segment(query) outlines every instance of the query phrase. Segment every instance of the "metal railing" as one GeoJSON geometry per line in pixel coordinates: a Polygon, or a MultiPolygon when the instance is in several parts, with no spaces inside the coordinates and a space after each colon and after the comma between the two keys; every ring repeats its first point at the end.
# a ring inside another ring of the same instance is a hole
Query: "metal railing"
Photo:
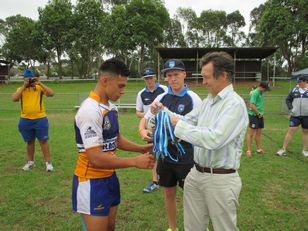
{"type": "MultiPolygon", "coordinates": [[[[84,99],[88,96],[88,92],[83,93],[56,93],[54,97],[46,97],[44,98],[46,109],[49,111],[59,111],[76,110],[84,99]]],[[[266,95],[264,98],[264,109],[265,113],[271,113],[280,114],[287,113],[287,109],[285,103],[286,95],[266,95]]],[[[12,93],[0,93],[0,111],[10,111],[14,110],[19,111],[20,109],[20,103],[12,102],[11,97],[12,93]]],[[[120,108],[135,108],[136,95],[137,93],[133,91],[127,91],[124,96],[114,103],[120,108]]],[[[249,94],[241,94],[247,105],[249,101],[249,94]]],[[[203,100],[206,96],[206,94],[198,94],[203,100]]]]}

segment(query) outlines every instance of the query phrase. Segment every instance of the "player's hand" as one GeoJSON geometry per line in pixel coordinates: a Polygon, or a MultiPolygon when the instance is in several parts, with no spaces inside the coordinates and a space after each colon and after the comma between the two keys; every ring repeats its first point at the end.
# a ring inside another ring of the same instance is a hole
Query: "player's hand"
{"type": "Polygon", "coordinates": [[[140,135],[142,140],[149,142],[152,142],[153,140],[152,136],[152,132],[149,130],[145,129],[141,129],[139,132],[140,135]]]}
{"type": "Polygon", "coordinates": [[[142,145],[142,149],[141,153],[152,153],[152,150],[154,145],[155,144],[152,143],[148,144],[142,145]]]}
{"type": "Polygon", "coordinates": [[[145,169],[151,169],[153,168],[155,163],[155,159],[153,154],[146,153],[135,157],[135,166],[136,168],[145,169]]]}
{"type": "Polygon", "coordinates": [[[164,105],[162,103],[158,102],[153,102],[151,105],[151,113],[155,115],[156,114],[163,109],[164,105]]]}
{"type": "Polygon", "coordinates": [[[261,119],[262,117],[263,119],[263,115],[260,113],[256,116],[261,119]]]}

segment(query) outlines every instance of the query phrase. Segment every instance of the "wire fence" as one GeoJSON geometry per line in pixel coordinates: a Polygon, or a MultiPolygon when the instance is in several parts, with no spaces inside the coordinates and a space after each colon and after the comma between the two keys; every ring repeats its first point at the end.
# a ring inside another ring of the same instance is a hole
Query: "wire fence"
{"type": "MultiPolygon", "coordinates": [[[[89,93],[85,92],[86,93],[56,93],[54,97],[44,97],[46,109],[49,111],[65,111],[76,110],[80,105],[84,99],[86,99],[89,93]]],[[[286,95],[266,95],[264,98],[264,110],[266,114],[286,114],[288,111],[285,102],[286,95]]],[[[12,93],[0,93],[0,111],[20,111],[20,103],[12,102],[11,97],[12,93]]],[[[124,96],[120,98],[117,102],[114,102],[120,109],[135,108],[136,97],[137,93],[134,91],[127,91],[124,96]]],[[[249,101],[249,94],[241,94],[247,105],[249,101]]],[[[202,100],[206,97],[206,94],[199,94],[202,100]]]]}

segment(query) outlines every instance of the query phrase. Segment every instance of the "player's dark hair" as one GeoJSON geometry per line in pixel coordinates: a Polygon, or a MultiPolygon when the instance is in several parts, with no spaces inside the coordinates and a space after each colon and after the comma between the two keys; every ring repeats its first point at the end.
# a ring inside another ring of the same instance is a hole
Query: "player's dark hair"
{"type": "Polygon", "coordinates": [[[117,59],[113,58],[107,60],[102,63],[99,69],[100,74],[104,73],[108,73],[114,76],[123,76],[128,77],[130,74],[130,72],[125,63],[117,59]]]}
{"type": "Polygon", "coordinates": [[[210,52],[206,54],[201,58],[200,63],[199,63],[201,68],[205,65],[209,63],[212,63],[214,68],[214,76],[216,79],[224,72],[226,72],[228,76],[230,82],[231,82],[234,74],[234,62],[232,57],[227,53],[222,51],[223,52],[210,52]]]}

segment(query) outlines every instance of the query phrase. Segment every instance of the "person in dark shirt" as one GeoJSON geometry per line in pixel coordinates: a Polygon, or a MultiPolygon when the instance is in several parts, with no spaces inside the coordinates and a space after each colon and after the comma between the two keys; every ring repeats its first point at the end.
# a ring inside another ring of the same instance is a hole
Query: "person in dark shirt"
{"type": "MultiPolygon", "coordinates": [[[[161,157],[158,159],[157,170],[159,182],[160,186],[164,187],[165,206],[167,214],[169,228],[168,231],[173,231],[177,230],[176,225],[176,188],[177,184],[183,189],[185,178],[194,164],[193,157],[193,148],[191,144],[184,141],[179,141],[185,151],[185,155],[179,156],[175,145],[170,140],[167,149],[171,156],[163,159],[161,157]],[[173,160],[178,158],[177,163],[173,160]]],[[[181,115],[184,115],[188,113],[202,101],[197,94],[190,90],[184,82],[186,75],[184,63],[180,60],[175,59],[171,59],[166,62],[162,71],[165,75],[168,81],[169,85],[168,91],[158,96],[153,102],[160,102],[171,111],[181,115]]],[[[140,135],[146,134],[147,132],[146,125],[151,116],[151,112],[149,110],[144,118],[140,121],[139,127],[140,135]]]]}

